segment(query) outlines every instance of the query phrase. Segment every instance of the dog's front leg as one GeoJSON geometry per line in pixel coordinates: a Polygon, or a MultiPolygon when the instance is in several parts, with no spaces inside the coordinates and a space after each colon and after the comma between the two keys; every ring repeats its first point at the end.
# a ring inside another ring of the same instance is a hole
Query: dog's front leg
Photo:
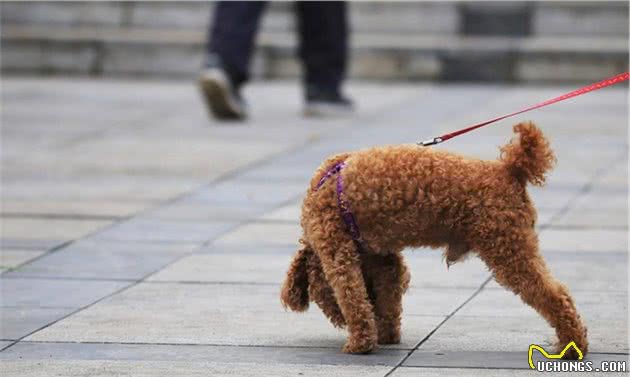
{"type": "Polygon", "coordinates": [[[325,276],[333,290],[338,304],[345,320],[349,334],[347,341],[343,348],[345,353],[369,353],[375,348],[377,341],[377,333],[372,305],[369,301],[361,267],[361,262],[355,244],[342,227],[336,224],[327,224],[325,229],[333,229],[329,232],[317,232],[319,236],[315,235],[310,240],[321,261],[325,276]]]}

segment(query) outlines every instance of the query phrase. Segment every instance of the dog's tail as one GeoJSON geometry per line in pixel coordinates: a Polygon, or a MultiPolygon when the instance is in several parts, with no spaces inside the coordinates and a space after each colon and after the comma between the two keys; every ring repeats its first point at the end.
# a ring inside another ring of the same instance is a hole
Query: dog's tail
{"type": "Polygon", "coordinates": [[[280,298],[283,306],[297,312],[305,311],[309,308],[308,279],[308,272],[307,267],[309,255],[311,251],[309,246],[304,245],[294,256],[289,268],[284,282],[282,286],[280,298]]]}
{"type": "Polygon", "coordinates": [[[528,182],[541,187],[545,182],[545,173],[552,168],[556,161],[555,157],[547,139],[543,135],[542,131],[531,122],[525,122],[515,125],[513,130],[521,136],[517,139],[514,139],[508,144],[501,148],[501,155],[500,159],[510,171],[514,177],[524,184],[528,182]]]}

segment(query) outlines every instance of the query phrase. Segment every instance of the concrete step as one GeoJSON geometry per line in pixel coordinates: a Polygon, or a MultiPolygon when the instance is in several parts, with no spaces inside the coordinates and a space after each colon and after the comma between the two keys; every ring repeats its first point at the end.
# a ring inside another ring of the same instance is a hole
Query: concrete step
{"type": "MultiPolygon", "coordinates": [[[[211,2],[170,2],[50,2],[22,3],[14,2],[1,4],[2,12],[1,18],[2,22],[52,26],[98,26],[188,30],[205,31],[211,19],[214,8],[211,2]]],[[[458,29],[458,11],[456,3],[437,3],[433,2],[419,3],[378,3],[368,2],[364,3],[351,3],[349,14],[352,29],[356,31],[391,32],[456,33],[458,29]]],[[[262,19],[262,31],[295,31],[294,5],[287,2],[271,2],[262,19]]]]}
{"type": "Polygon", "coordinates": [[[541,1],[535,3],[532,9],[532,32],[536,35],[564,35],[623,36],[628,37],[629,27],[629,1],[541,1]]]}
{"type": "Polygon", "coordinates": [[[460,34],[477,35],[511,35],[558,36],[562,35],[573,36],[628,36],[628,2],[620,1],[511,1],[507,2],[485,1],[483,2],[462,2],[458,8],[460,20],[460,34]]]}
{"type": "MultiPolygon", "coordinates": [[[[351,78],[412,80],[416,79],[510,81],[519,82],[558,82],[595,80],[628,69],[628,46],[626,37],[580,36],[546,36],[512,37],[442,35],[403,33],[361,33],[353,33],[351,78]]],[[[46,73],[74,73],[111,76],[122,75],[157,75],[194,77],[200,66],[204,48],[205,32],[190,30],[175,30],[110,27],[74,27],[70,28],[9,24],[3,24],[1,32],[2,42],[2,71],[7,72],[46,73]]],[[[254,77],[296,77],[300,70],[294,55],[296,37],[291,33],[266,31],[259,35],[256,55],[253,66],[254,77]]]]}
{"type": "MultiPolygon", "coordinates": [[[[628,36],[628,1],[552,1],[528,2],[522,1],[500,2],[393,2],[350,2],[350,15],[352,30],[358,32],[387,33],[401,33],[412,32],[434,34],[445,34],[502,32],[512,23],[519,24],[511,26],[522,34],[545,35],[571,35],[628,36]]],[[[0,5],[0,20],[4,23],[69,27],[74,26],[102,26],[136,28],[192,30],[206,31],[213,9],[212,3],[183,1],[179,2],[5,2],[0,5]]],[[[267,31],[291,31],[295,29],[295,21],[293,15],[293,4],[285,2],[272,2],[262,20],[262,30],[267,31]]]]}

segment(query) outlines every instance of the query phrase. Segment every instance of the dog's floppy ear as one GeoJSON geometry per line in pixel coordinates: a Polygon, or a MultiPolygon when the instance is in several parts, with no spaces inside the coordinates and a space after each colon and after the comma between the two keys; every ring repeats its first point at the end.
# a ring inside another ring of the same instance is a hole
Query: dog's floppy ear
{"type": "Polygon", "coordinates": [[[519,138],[513,140],[508,144],[501,148],[501,160],[515,177],[524,184],[529,182],[535,185],[542,186],[545,182],[546,176],[546,172],[552,168],[556,161],[555,157],[547,139],[543,135],[542,131],[531,122],[526,122],[515,125],[513,129],[515,133],[519,133],[519,138]]]}

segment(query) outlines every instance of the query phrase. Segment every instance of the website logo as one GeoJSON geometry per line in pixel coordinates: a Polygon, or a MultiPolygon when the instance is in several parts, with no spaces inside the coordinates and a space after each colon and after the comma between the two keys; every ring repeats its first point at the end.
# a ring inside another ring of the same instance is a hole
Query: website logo
{"type": "Polygon", "coordinates": [[[578,355],[578,360],[582,360],[584,356],[582,351],[577,346],[574,341],[569,342],[559,354],[550,354],[544,350],[541,346],[534,344],[530,344],[528,352],[528,357],[529,365],[531,369],[537,369],[534,364],[533,359],[533,351],[537,350],[547,359],[552,360],[561,359],[570,348],[574,348],[578,355]]]}

